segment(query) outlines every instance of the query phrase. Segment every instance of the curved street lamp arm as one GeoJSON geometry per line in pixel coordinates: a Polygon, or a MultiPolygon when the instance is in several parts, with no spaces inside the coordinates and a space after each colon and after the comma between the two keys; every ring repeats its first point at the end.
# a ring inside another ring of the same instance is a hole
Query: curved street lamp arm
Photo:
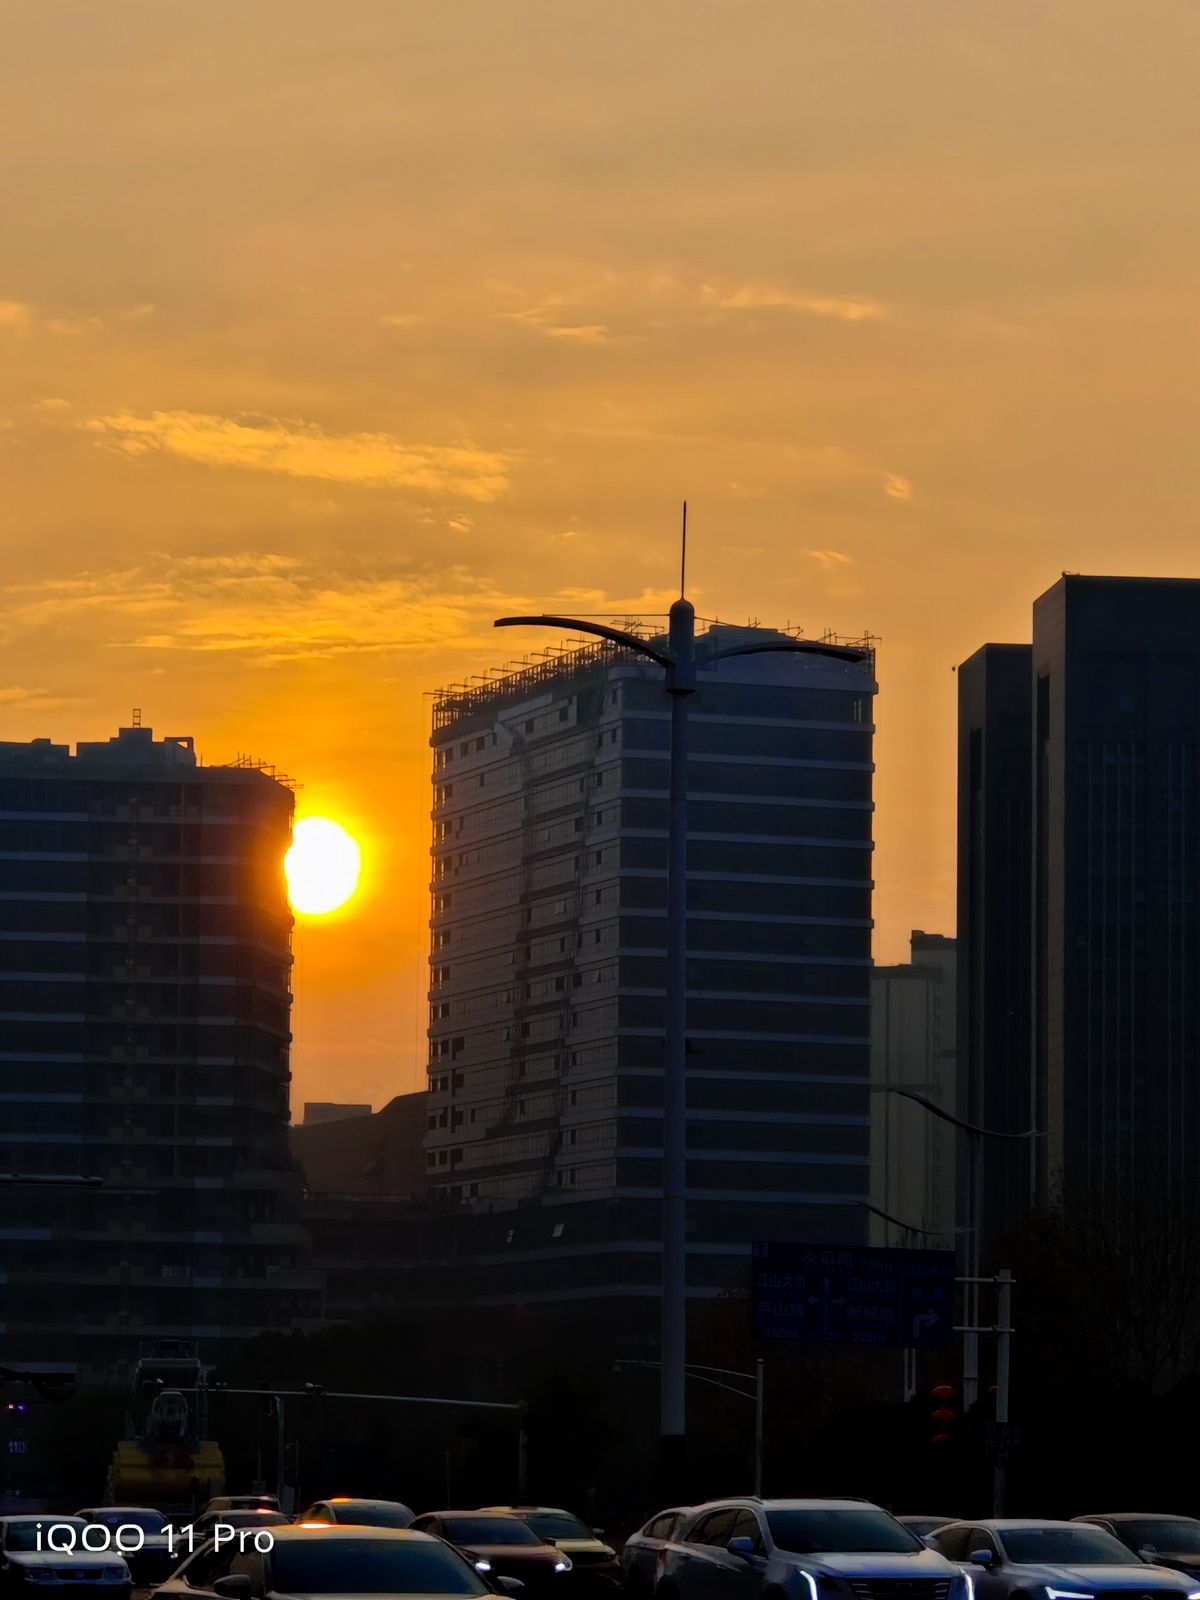
{"type": "Polygon", "coordinates": [[[495,619],[494,627],[514,626],[544,626],[589,634],[630,649],[647,657],[666,668],[670,668],[673,664],[671,657],[649,645],[645,641],[630,633],[595,622],[556,615],[506,617],[495,619]]]}
{"type": "Polygon", "coordinates": [[[758,643],[727,648],[717,651],[698,663],[700,670],[710,663],[734,657],[765,653],[778,653],[782,652],[816,654],[851,662],[860,662],[866,658],[866,652],[858,648],[830,645],[812,641],[789,641],[773,643],[758,643]]]}
{"type": "Polygon", "coordinates": [[[973,1135],[998,1139],[1019,1140],[1045,1137],[1044,1130],[1031,1129],[1018,1132],[1009,1132],[986,1128],[963,1120],[951,1114],[926,1097],[914,1091],[889,1085],[873,1086],[879,1091],[891,1093],[916,1103],[936,1117],[973,1135]]]}

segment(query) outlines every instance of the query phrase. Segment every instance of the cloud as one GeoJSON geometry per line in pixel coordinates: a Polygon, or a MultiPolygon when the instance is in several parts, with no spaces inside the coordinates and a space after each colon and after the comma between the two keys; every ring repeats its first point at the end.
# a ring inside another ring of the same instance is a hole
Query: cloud
{"type": "Polygon", "coordinates": [[[0,300],[0,328],[21,331],[28,328],[33,318],[33,308],[26,303],[12,300],[0,300]]]}
{"type": "Polygon", "coordinates": [[[701,286],[701,299],[722,309],[739,310],[775,309],[792,311],[807,315],[849,322],[880,320],[890,316],[890,307],[872,298],[852,296],[803,294],[763,284],[748,283],[730,288],[707,284],[701,286]]]}
{"type": "Polygon", "coordinates": [[[126,412],[93,418],[83,425],[130,457],[162,453],[209,466],[242,468],[295,477],[370,486],[415,489],[434,494],[455,493],[480,502],[499,500],[509,487],[510,453],[481,450],[469,444],[440,446],[406,443],[387,433],[330,434],[310,422],[243,415],[230,417],[183,411],[157,411],[145,416],[126,412]]]}
{"type": "Polygon", "coordinates": [[[381,316],[378,321],[385,326],[400,328],[406,328],[416,326],[425,323],[428,319],[420,314],[410,313],[394,313],[381,316]]]}
{"type": "Polygon", "coordinates": [[[601,324],[584,324],[582,325],[566,325],[548,326],[543,329],[547,336],[552,338],[590,344],[607,343],[610,337],[607,327],[601,324]]]}
{"type": "MultiPolygon", "coordinates": [[[[328,564],[275,553],[250,551],[219,556],[172,556],[162,553],[125,567],[96,570],[41,583],[9,586],[0,596],[9,633],[47,636],[60,629],[76,639],[82,629],[109,649],[233,656],[266,665],[351,656],[398,656],[433,648],[477,650],[496,658],[495,616],[559,609],[622,613],[665,613],[669,600],[654,592],[631,597],[594,590],[569,590],[555,596],[508,593],[460,566],[435,571],[390,569],[376,574],[330,574],[328,564]]],[[[516,649],[530,648],[524,636],[511,642],[516,649]]]]}
{"type": "Polygon", "coordinates": [[[888,497],[900,500],[910,500],[913,495],[913,488],[911,482],[903,476],[890,473],[885,479],[885,492],[888,497]]]}
{"type": "Polygon", "coordinates": [[[854,558],[847,553],[831,548],[824,549],[810,549],[806,551],[807,556],[816,562],[826,570],[834,570],[840,566],[851,564],[854,558]]]}
{"type": "Polygon", "coordinates": [[[59,412],[71,409],[73,403],[69,400],[58,396],[52,396],[40,399],[34,402],[34,409],[43,412],[59,412]]]}

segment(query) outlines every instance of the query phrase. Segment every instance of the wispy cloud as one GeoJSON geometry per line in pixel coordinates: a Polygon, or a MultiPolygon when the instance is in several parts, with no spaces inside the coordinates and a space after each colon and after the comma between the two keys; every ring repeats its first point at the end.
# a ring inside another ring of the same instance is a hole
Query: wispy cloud
{"type": "Polygon", "coordinates": [[[894,474],[888,474],[885,479],[885,492],[889,498],[901,500],[910,500],[913,496],[913,488],[911,482],[905,477],[894,474]]]}
{"type": "Polygon", "coordinates": [[[809,549],[806,553],[808,557],[827,570],[835,570],[840,567],[852,563],[853,557],[845,552],[830,548],[823,549],[809,549]]]}
{"type": "Polygon", "coordinates": [[[25,302],[10,300],[0,300],[0,327],[21,332],[29,327],[33,319],[33,308],[25,302]]]}
{"type": "Polygon", "coordinates": [[[786,310],[806,315],[849,322],[880,320],[890,316],[890,308],[880,301],[868,297],[803,293],[761,283],[746,283],[734,286],[702,285],[700,293],[703,301],[721,309],[736,310],[786,310]]]}
{"type": "MultiPolygon", "coordinates": [[[[462,567],[329,575],[328,566],[276,553],[246,552],[215,556],[154,556],[125,567],[95,570],[37,584],[12,585],[0,593],[9,635],[67,630],[75,638],[82,631],[110,649],[234,656],[263,665],[359,655],[398,656],[435,648],[496,653],[492,621],[499,615],[556,608],[548,596],[506,592],[462,567]]],[[[577,590],[555,597],[562,608],[627,612],[665,612],[668,603],[661,595],[615,596],[599,590],[577,590]]],[[[514,648],[529,647],[515,638],[514,648]]]]}
{"type": "Polygon", "coordinates": [[[411,444],[386,433],[332,434],[309,422],[247,415],[222,416],[184,411],[157,411],[145,416],[126,412],[91,418],[84,426],[130,457],[160,453],[209,466],[241,468],[294,477],[379,487],[399,487],[437,494],[457,494],[481,502],[498,500],[509,488],[510,453],[484,450],[467,443],[452,446],[411,444]]]}

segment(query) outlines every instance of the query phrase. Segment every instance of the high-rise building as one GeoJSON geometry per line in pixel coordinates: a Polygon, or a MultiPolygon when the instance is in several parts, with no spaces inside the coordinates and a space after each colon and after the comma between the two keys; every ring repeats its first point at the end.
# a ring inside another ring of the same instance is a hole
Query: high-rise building
{"type": "Polygon", "coordinates": [[[1139,1182],[1197,1185],[1200,1103],[1195,1067],[1200,1049],[1200,785],[1200,581],[1065,576],[1034,604],[1033,639],[1034,710],[1033,989],[1036,1094],[1044,1140],[1044,1181],[1107,1202],[1139,1182]]]}
{"type": "Polygon", "coordinates": [[[1033,604],[1033,646],[987,646],[960,673],[960,835],[961,1105],[987,1127],[1039,1130],[1037,1141],[986,1142],[984,1188],[999,1219],[1029,1177],[1028,1151],[1037,1150],[1033,1188],[1039,1197],[1117,1204],[1135,1188],[1195,1186],[1200,1109],[1194,1070],[1200,1039],[1200,856],[1197,851],[1200,741],[1200,580],[1065,576],[1033,604]],[[997,1194],[991,1175],[1006,1171],[1009,1188],[997,1194]]]}
{"type": "MultiPolygon", "coordinates": [[[[1031,1069],[1031,1011],[1032,648],[1028,645],[988,644],[958,668],[958,1115],[975,1126],[1008,1133],[1029,1129],[1035,1123],[1031,1069]]],[[[972,1153],[981,1163],[982,1238],[990,1242],[1014,1227],[1029,1207],[1031,1196],[1030,1141],[991,1139],[976,1142],[972,1153]]],[[[974,1199],[963,1191],[964,1222],[971,1213],[974,1199]]],[[[966,1186],[974,1180],[964,1163],[959,1180],[966,1186]]]]}
{"type": "Polygon", "coordinates": [[[954,1116],[957,1104],[956,1039],[956,946],[954,938],[913,930],[910,963],[874,966],[871,976],[872,1102],[871,1139],[872,1193],[871,1241],[883,1245],[908,1244],[923,1248],[954,1249],[956,1222],[956,1130],[911,1096],[916,1096],[954,1116]]]}
{"type": "Polygon", "coordinates": [[[291,918],[282,871],[294,804],[290,789],[260,769],[201,766],[187,737],[155,740],[150,729],[132,726],[108,742],[70,748],[44,740],[0,746],[0,1199],[0,1349],[7,1358],[75,1361],[82,1373],[115,1373],[144,1345],[170,1338],[199,1344],[208,1359],[262,1329],[290,1326],[317,1313],[318,1287],[305,1265],[298,1178],[288,1152],[291,918]]]}
{"type": "MultiPolygon", "coordinates": [[[[661,1093],[665,1011],[667,787],[670,710],[660,673],[606,643],[582,648],[478,686],[442,693],[434,711],[433,893],[427,1162],[429,1183],[446,1204],[481,1211],[535,1211],[547,1226],[516,1220],[493,1231],[512,1266],[493,1275],[496,1297],[655,1296],[660,1279],[661,1093]]],[[[688,1163],[690,1283],[697,1294],[742,1281],[754,1239],[862,1240],[869,1187],[869,994],[871,915],[873,654],[858,663],[794,654],[760,654],[706,669],[714,648],[786,636],[713,624],[698,640],[700,679],[691,714],[688,916],[688,1163]]]]}

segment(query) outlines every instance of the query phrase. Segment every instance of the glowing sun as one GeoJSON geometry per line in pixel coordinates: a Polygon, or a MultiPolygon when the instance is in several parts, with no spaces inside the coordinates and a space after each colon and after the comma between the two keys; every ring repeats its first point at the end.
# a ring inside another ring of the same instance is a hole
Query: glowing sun
{"type": "Polygon", "coordinates": [[[358,843],[340,824],[328,818],[308,817],[297,821],[293,831],[293,842],[283,861],[293,910],[308,915],[323,915],[338,909],[349,900],[357,888],[361,866],[361,853],[358,843]]]}

